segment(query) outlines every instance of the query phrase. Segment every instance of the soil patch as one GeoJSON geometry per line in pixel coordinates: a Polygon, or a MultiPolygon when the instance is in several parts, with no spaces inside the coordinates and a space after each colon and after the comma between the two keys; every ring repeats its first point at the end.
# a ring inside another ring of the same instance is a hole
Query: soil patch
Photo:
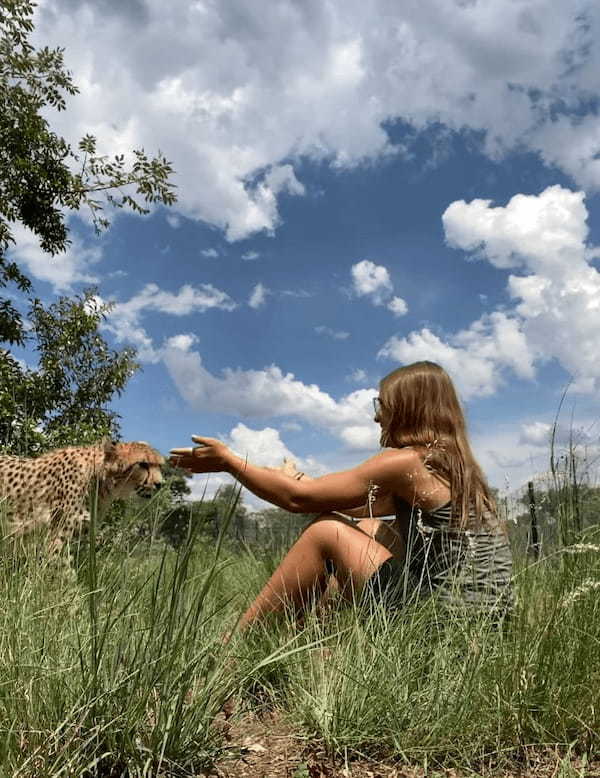
{"type": "Polygon", "coordinates": [[[426,771],[422,768],[353,758],[347,762],[339,759],[333,760],[317,745],[303,740],[277,712],[271,712],[260,715],[248,714],[234,720],[223,717],[221,724],[231,747],[230,755],[218,762],[206,776],[217,778],[501,778],[589,778],[600,778],[600,763],[587,764],[576,758],[570,764],[571,772],[565,772],[565,765],[562,757],[553,751],[540,753],[533,751],[528,755],[527,762],[522,768],[514,767],[511,771],[479,768],[464,772],[453,769],[430,769],[426,771]]]}

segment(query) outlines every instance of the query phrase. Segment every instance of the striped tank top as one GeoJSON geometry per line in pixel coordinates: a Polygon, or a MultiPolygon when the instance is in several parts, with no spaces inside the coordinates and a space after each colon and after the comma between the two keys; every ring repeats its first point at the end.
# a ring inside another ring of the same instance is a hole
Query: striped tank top
{"type": "MultiPolygon", "coordinates": [[[[406,555],[402,573],[403,600],[434,594],[445,606],[491,611],[502,613],[510,609],[513,603],[512,582],[512,555],[507,535],[489,515],[482,522],[470,521],[471,529],[456,528],[452,519],[452,504],[448,503],[429,513],[416,508],[410,511],[410,519],[403,518],[399,522],[406,546],[406,555]]],[[[397,516],[406,516],[407,504],[397,499],[397,516]]]]}

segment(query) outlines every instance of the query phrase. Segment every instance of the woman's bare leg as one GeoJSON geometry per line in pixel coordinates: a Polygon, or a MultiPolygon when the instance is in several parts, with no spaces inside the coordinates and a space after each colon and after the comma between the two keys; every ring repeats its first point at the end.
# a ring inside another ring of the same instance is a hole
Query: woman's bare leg
{"type": "Polygon", "coordinates": [[[365,581],[392,555],[389,550],[360,528],[331,515],[323,515],[308,526],[287,554],[242,618],[238,626],[242,629],[266,614],[282,611],[290,601],[300,610],[304,610],[314,594],[321,595],[327,586],[329,575],[326,566],[326,560],[332,560],[339,589],[343,596],[350,597],[361,591],[365,581]]]}

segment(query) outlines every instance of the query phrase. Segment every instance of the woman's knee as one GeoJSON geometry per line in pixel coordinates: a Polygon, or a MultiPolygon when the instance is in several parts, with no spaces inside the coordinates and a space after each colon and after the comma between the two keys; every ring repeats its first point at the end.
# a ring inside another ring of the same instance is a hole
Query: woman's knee
{"type": "Polygon", "coordinates": [[[341,541],[348,540],[357,532],[363,534],[357,527],[349,522],[330,514],[322,514],[307,526],[303,532],[302,536],[306,541],[314,543],[321,551],[325,555],[330,555],[336,551],[341,541]]]}

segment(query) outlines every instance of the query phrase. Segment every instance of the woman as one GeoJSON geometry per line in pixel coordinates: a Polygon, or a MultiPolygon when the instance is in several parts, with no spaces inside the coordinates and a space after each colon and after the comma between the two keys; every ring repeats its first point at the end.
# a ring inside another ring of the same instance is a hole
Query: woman
{"type": "Polygon", "coordinates": [[[441,367],[431,362],[419,362],[396,370],[381,380],[378,398],[374,398],[375,421],[381,425],[381,452],[350,470],[312,479],[299,472],[293,475],[248,463],[215,439],[194,436],[197,448],[171,450],[173,462],[193,473],[226,471],[257,496],[291,512],[320,514],[303,532],[239,622],[243,628],[268,613],[283,610],[290,601],[303,610],[314,592],[324,593],[332,574],[342,595],[350,598],[368,587],[394,601],[435,593],[444,605],[504,612],[510,605],[511,552],[504,528],[497,518],[490,490],[468,444],[464,416],[451,379],[441,367]],[[391,522],[383,522],[379,516],[395,516],[391,522]]]}

